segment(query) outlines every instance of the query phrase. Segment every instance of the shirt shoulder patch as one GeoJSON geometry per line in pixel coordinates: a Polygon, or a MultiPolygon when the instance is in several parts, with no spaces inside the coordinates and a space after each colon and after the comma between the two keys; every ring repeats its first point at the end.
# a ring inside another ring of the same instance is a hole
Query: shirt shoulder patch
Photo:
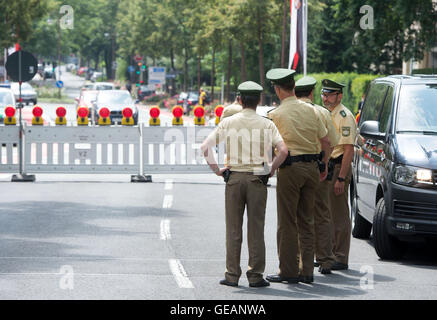
{"type": "Polygon", "coordinates": [[[346,137],[350,136],[351,132],[351,128],[349,127],[342,127],[342,136],[346,137]]]}

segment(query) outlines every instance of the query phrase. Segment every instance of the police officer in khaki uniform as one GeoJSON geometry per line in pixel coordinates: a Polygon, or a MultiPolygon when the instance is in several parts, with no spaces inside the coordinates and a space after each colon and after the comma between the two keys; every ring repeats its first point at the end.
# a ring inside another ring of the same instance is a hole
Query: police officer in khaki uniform
{"type": "Polygon", "coordinates": [[[352,170],[351,165],[354,153],[354,144],[357,132],[357,128],[354,116],[341,102],[343,97],[342,90],[345,86],[344,85],[325,78],[322,82],[322,98],[324,106],[330,110],[332,119],[339,138],[338,144],[334,147],[329,164],[329,191],[330,205],[333,225],[334,241],[333,251],[337,262],[332,266],[331,270],[344,270],[348,269],[348,265],[351,235],[351,223],[348,202],[348,191],[351,179],[352,170]]]}
{"type": "Polygon", "coordinates": [[[326,178],[327,171],[320,173],[317,161],[320,153],[319,144],[325,153],[323,161],[327,163],[330,153],[330,144],[327,130],[318,111],[306,103],[297,99],[295,93],[294,70],[282,69],[273,69],[268,72],[266,77],[273,82],[276,94],[281,102],[279,107],[269,112],[268,115],[276,125],[287,146],[289,155],[278,171],[277,180],[277,203],[278,217],[277,242],[279,261],[279,272],[275,275],[269,275],[266,279],[272,282],[281,282],[296,283],[300,282],[309,283],[313,282],[314,241],[313,237],[314,229],[314,215],[315,192],[320,181],[326,178]],[[297,258],[300,244],[301,262],[302,266],[300,270],[297,258]]]}
{"type": "Polygon", "coordinates": [[[270,283],[263,278],[263,273],[265,269],[265,249],[264,236],[265,214],[267,195],[267,180],[277,169],[287,156],[287,148],[273,122],[256,114],[256,108],[260,100],[260,95],[263,89],[260,85],[254,82],[249,81],[241,84],[238,88],[241,95],[239,99],[244,110],[221,121],[217,127],[202,145],[202,150],[207,161],[212,170],[219,176],[228,176],[225,193],[226,211],[226,266],[225,279],[220,281],[221,285],[237,286],[241,274],[240,259],[242,236],[243,215],[246,207],[247,213],[249,260],[248,270],[246,274],[251,287],[266,287],[270,283]],[[219,168],[212,154],[212,148],[221,141],[226,141],[227,153],[227,168],[219,168]],[[270,169],[268,164],[271,159],[271,151],[274,146],[278,150],[278,154],[274,157],[270,169]]]}
{"type": "MultiPolygon", "coordinates": [[[[323,274],[331,274],[331,268],[335,263],[335,257],[333,253],[333,237],[331,228],[332,224],[329,202],[329,182],[325,180],[319,183],[316,192],[315,208],[314,212],[315,248],[316,263],[319,267],[319,271],[323,274]]],[[[328,132],[328,136],[331,144],[331,148],[337,144],[338,138],[330,113],[326,108],[319,106],[313,103],[314,99],[314,89],[317,82],[313,77],[306,76],[296,82],[295,92],[298,99],[309,104],[317,110],[321,114],[323,122],[328,132]]],[[[321,147],[319,143],[318,152],[321,152],[321,147]]]]}
{"type": "Polygon", "coordinates": [[[243,108],[242,107],[238,101],[238,95],[235,102],[229,105],[224,108],[222,113],[221,120],[222,120],[235,114],[241,111],[242,111],[243,108]]]}

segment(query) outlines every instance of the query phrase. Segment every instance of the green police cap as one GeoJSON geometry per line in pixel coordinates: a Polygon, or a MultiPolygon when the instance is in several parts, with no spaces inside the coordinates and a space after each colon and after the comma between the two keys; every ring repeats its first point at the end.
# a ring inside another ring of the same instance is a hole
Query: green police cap
{"type": "Polygon", "coordinates": [[[238,87],[238,92],[242,95],[259,95],[262,93],[263,89],[263,87],[257,83],[252,81],[248,81],[241,83],[238,87]]]}
{"type": "Polygon", "coordinates": [[[323,81],[322,79],[322,92],[326,92],[329,93],[338,91],[342,92],[342,89],[346,86],[344,85],[328,79],[324,79],[323,81]]]}
{"type": "Polygon", "coordinates": [[[275,68],[277,69],[272,69],[267,72],[266,77],[266,78],[274,83],[279,85],[288,83],[294,78],[295,70],[293,70],[282,68],[275,68]]]}
{"type": "Polygon", "coordinates": [[[295,91],[298,92],[311,91],[315,86],[317,82],[318,81],[314,78],[309,76],[306,76],[300,79],[296,82],[295,91]]]}

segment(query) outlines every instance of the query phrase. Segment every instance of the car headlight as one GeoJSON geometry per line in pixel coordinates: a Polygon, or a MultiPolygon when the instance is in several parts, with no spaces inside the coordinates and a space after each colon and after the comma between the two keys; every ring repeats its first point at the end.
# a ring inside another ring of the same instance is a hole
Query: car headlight
{"type": "Polygon", "coordinates": [[[410,186],[418,184],[433,184],[433,176],[431,170],[402,165],[398,165],[395,169],[394,176],[394,182],[405,185],[410,185],[410,186]]]}

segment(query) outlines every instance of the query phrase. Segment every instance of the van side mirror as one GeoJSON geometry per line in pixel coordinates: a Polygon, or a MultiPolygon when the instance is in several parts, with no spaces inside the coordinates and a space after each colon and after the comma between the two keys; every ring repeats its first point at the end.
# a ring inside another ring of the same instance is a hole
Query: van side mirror
{"type": "Polygon", "coordinates": [[[366,121],[361,124],[359,132],[363,137],[367,137],[377,139],[383,139],[387,136],[385,135],[387,134],[379,132],[379,121],[366,121]]]}

